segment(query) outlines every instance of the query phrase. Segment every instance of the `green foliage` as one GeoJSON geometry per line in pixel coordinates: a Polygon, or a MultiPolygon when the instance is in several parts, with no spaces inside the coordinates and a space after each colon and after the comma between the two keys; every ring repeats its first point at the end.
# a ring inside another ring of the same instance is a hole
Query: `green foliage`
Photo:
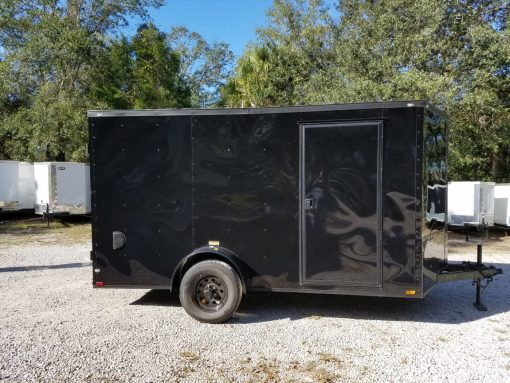
{"type": "Polygon", "coordinates": [[[165,42],[165,35],[157,30],[154,26],[142,26],[138,31],[132,42],[135,58],[133,68],[133,94],[134,100],[133,105],[135,109],[154,108],[161,108],[171,106],[177,106],[181,103],[178,97],[178,81],[179,59],[178,55],[170,50],[165,42]]]}
{"type": "Polygon", "coordinates": [[[111,42],[108,49],[98,58],[97,67],[94,80],[90,83],[90,98],[93,100],[100,100],[114,109],[128,109],[132,106],[131,93],[133,85],[133,48],[130,41],[123,36],[118,39],[111,42]]]}
{"type": "Polygon", "coordinates": [[[9,134],[9,139],[4,141],[6,146],[4,150],[8,153],[15,153],[20,158],[31,161],[44,161],[48,159],[63,161],[85,161],[87,157],[85,142],[87,142],[87,127],[84,123],[83,112],[87,107],[87,100],[80,92],[72,91],[62,91],[50,83],[46,83],[39,91],[30,107],[20,107],[16,113],[8,115],[0,126],[9,134]]]}
{"type": "Polygon", "coordinates": [[[119,28],[126,25],[129,18],[137,17],[148,19],[147,7],[160,7],[164,0],[69,0],[65,1],[43,0],[1,0],[0,5],[0,159],[37,160],[86,161],[87,128],[86,109],[117,109],[185,107],[197,104],[204,105],[213,102],[218,86],[224,82],[232,55],[225,44],[209,44],[199,36],[181,28],[179,34],[172,30],[171,36],[160,31],[151,23],[142,24],[132,38],[119,35],[119,28]],[[181,47],[194,45],[200,46],[191,53],[181,47]]]}
{"type": "Polygon", "coordinates": [[[135,36],[130,40],[124,37],[112,43],[108,48],[109,55],[104,58],[105,62],[100,66],[101,71],[91,85],[91,93],[95,98],[119,109],[140,109],[182,107],[190,106],[190,98],[189,89],[180,76],[179,69],[179,55],[166,44],[166,35],[160,31],[152,24],[144,24],[139,27],[135,36]]]}
{"type": "Polygon", "coordinates": [[[269,27],[258,29],[259,43],[248,47],[243,56],[238,60],[234,76],[223,91],[224,103],[230,106],[255,106],[301,104],[307,101],[306,97],[318,74],[326,70],[332,59],[331,43],[332,39],[331,21],[328,10],[320,0],[299,0],[295,1],[281,0],[274,0],[274,6],[268,11],[269,27]]]}
{"type": "Polygon", "coordinates": [[[226,82],[231,73],[230,69],[233,61],[233,54],[225,43],[209,43],[199,34],[195,32],[191,32],[182,26],[172,28],[167,38],[167,42],[171,49],[179,55],[180,59],[180,76],[185,84],[189,87],[191,98],[191,106],[196,107],[205,107],[218,103],[220,97],[219,92],[221,88],[226,82]]]}
{"type": "Polygon", "coordinates": [[[2,49],[2,83],[0,90],[2,120],[0,122],[0,137],[2,141],[0,157],[10,159],[33,160],[74,160],[85,161],[87,157],[86,109],[100,106],[107,107],[108,103],[92,98],[90,92],[96,78],[97,63],[107,63],[108,49],[104,41],[107,32],[123,24],[129,15],[145,15],[147,5],[160,6],[160,0],[119,0],[111,3],[98,0],[70,0],[66,2],[43,0],[32,1],[6,0],[0,6],[0,45],[2,49]]]}
{"type": "Polygon", "coordinates": [[[270,58],[276,56],[275,54],[271,55],[269,47],[263,46],[253,46],[248,48],[242,57],[238,60],[235,77],[231,78],[222,90],[222,97],[226,100],[228,106],[250,107],[271,105],[284,104],[286,102],[278,102],[278,89],[275,89],[271,80],[278,78],[269,74],[269,68],[271,67],[270,58]]]}
{"type": "Polygon", "coordinates": [[[509,7],[506,2],[490,0],[431,0],[420,2],[405,0],[344,0],[333,3],[320,0],[276,0],[268,13],[269,25],[259,30],[257,43],[251,45],[237,63],[234,75],[222,91],[225,104],[231,106],[251,106],[376,101],[407,99],[429,99],[445,109],[450,116],[450,179],[477,179],[510,180],[510,36],[508,26],[509,7]]]}

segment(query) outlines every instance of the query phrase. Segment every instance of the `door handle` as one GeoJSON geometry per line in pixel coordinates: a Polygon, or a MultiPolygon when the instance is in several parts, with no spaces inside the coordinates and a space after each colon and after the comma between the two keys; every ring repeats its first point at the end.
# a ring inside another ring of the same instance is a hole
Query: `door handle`
{"type": "Polygon", "coordinates": [[[311,210],[315,209],[315,200],[312,198],[306,198],[304,201],[304,209],[307,210],[311,210]]]}

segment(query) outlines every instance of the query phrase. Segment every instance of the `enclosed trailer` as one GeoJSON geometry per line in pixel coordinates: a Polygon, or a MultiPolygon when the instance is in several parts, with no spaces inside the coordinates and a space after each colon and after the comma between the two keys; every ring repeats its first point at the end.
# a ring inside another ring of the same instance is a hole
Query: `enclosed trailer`
{"type": "Polygon", "coordinates": [[[34,173],[36,185],[35,212],[39,214],[64,215],[79,215],[90,214],[91,208],[90,185],[90,170],[88,164],[71,162],[36,162],[34,165],[34,173]]]}
{"type": "Polygon", "coordinates": [[[207,110],[89,111],[89,150],[91,165],[93,239],[92,243],[93,283],[95,287],[178,289],[181,302],[191,316],[205,322],[222,322],[235,311],[242,294],[255,290],[423,298],[439,281],[488,277],[501,271],[492,267],[467,263],[452,266],[447,261],[445,220],[447,191],[447,118],[441,111],[425,101],[274,108],[207,110]]]}
{"type": "Polygon", "coordinates": [[[489,226],[494,226],[494,191],[495,183],[491,182],[469,181],[461,181],[457,182],[450,182],[448,186],[448,223],[453,226],[480,225],[484,223],[489,226]]]}
{"type": "Polygon", "coordinates": [[[31,163],[15,161],[0,161],[0,211],[11,211],[34,210],[35,189],[33,165],[31,163]]]}
{"type": "Polygon", "coordinates": [[[494,221],[496,225],[510,226],[510,184],[496,184],[494,191],[494,221]]]}

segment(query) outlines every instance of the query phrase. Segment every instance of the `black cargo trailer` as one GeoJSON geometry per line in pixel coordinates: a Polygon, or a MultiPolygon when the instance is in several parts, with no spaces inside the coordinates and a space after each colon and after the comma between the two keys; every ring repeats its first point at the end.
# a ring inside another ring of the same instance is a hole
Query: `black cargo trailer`
{"type": "Polygon", "coordinates": [[[448,264],[445,227],[447,187],[447,117],[426,101],[244,109],[111,111],[89,111],[93,239],[93,283],[95,287],[162,289],[179,290],[181,302],[188,313],[200,321],[217,322],[227,319],[236,309],[243,293],[258,290],[423,298],[438,281],[489,278],[501,271],[479,263],[448,264]]]}

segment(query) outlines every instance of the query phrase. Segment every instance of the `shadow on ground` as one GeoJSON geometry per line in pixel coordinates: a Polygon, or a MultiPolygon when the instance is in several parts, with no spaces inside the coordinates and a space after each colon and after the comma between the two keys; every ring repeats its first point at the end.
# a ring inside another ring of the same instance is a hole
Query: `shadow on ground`
{"type": "Polygon", "coordinates": [[[81,262],[79,263],[74,263],[62,264],[50,265],[24,266],[8,267],[0,268],[0,273],[11,272],[33,271],[36,270],[47,270],[62,269],[75,268],[90,267],[92,262],[81,262]]]}
{"type": "MultiPolygon", "coordinates": [[[[482,292],[482,299],[488,308],[486,312],[477,311],[472,304],[475,297],[475,288],[470,281],[466,281],[443,284],[438,286],[424,299],[408,299],[310,294],[284,293],[271,293],[251,292],[243,298],[241,305],[235,315],[228,323],[235,324],[266,322],[284,319],[298,320],[306,318],[316,319],[327,318],[340,318],[374,320],[406,321],[453,324],[469,322],[492,316],[496,314],[510,311],[510,286],[509,282],[510,264],[493,264],[503,269],[504,274],[496,277],[493,282],[482,292]]],[[[179,300],[176,294],[170,294],[165,290],[152,290],[131,304],[135,305],[180,306],[179,300]]]]}

